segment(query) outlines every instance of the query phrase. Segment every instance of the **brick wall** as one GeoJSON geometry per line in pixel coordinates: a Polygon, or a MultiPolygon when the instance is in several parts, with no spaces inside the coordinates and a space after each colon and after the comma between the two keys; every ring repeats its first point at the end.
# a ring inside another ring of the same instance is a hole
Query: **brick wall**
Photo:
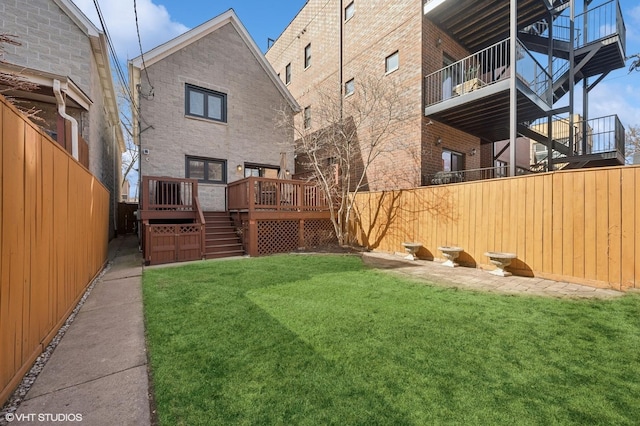
{"type": "MultiPolygon", "coordinates": [[[[422,1],[406,1],[372,0],[365,3],[355,1],[355,15],[343,23],[343,11],[339,0],[309,0],[266,54],[267,58],[284,81],[286,64],[292,65],[292,78],[289,88],[302,107],[311,106],[313,130],[319,129],[323,124],[315,110],[320,106],[319,92],[331,91],[337,100],[341,96],[339,80],[340,25],[343,25],[344,36],[343,49],[343,83],[355,77],[357,97],[357,84],[365,75],[380,78],[384,85],[391,86],[399,93],[400,108],[399,115],[406,116],[400,129],[396,129],[384,142],[388,149],[372,163],[366,177],[371,190],[414,187],[420,185],[423,174],[442,170],[442,147],[465,154],[466,168],[478,168],[480,163],[479,139],[441,124],[429,125],[423,114],[422,85],[425,72],[432,72],[442,67],[442,49],[435,50],[435,41],[430,41],[437,33],[437,28],[423,17],[422,1]],[[385,58],[396,51],[399,55],[399,69],[385,75],[385,58]],[[312,47],[312,65],[304,70],[304,49],[310,42],[312,47]],[[438,135],[447,143],[437,147],[432,142],[438,135]],[[479,154],[472,157],[468,155],[475,146],[479,154]]],[[[447,37],[445,45],[452,56],[462,58],[468,54],[447,37]]],[[[359,136],[362,154],[368,153],[366,128],[359,136]]],[[[342,8],[350,2],[343,0],[342,8]]]]}
{"type": "MultiPolygon", "coordinates": [[[[285,100],[231,23],[222,27],[148,67],[149,79],[154,88],[154,96],[141,96],[141,148],[150,150],[148,155],[142,155],[141,171],[144,176],[166,176],[180,178],[185,178],[185,155],[225,160],[227,167],[227,183],[243,178],[243,173],[236,170],[236,166],[247,162],[279,167],[280,152],[287,152],[288,168],[293,171],[293,135],[287,130],[276,127],[276,110],[289,110],[285,100]],[[223,123],[185,116],[185,84],[189,84],[227,94],[227,122],[223,123]]],[[[203,210],[225,210],[225,185],[200,183],[199,196],[203,210]]],[[[149,93],[149,82],[142,71],[141,90],[142,95],[149,93]]]]}
{"type": "Polygon", "coordinates": [[[13,0],[0,2],[0,27],[4,33],[17,35],[21,46],[6,45],[4,59],[9,63],[43,71],[62,76],[70,76],[77,85],[86,93],[90,93],[90,65],[87,59],[91,57],[91,49],[89,39],[65,13],[51,0],[13,0]]]}

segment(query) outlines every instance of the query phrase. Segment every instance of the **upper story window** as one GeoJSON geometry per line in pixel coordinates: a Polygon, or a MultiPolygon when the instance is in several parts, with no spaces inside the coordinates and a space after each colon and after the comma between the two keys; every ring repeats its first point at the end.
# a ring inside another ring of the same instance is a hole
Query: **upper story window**
{"type": "Polygon", "coordinates": [[[222,184],[226,183],[226,161],[217,159],[186,156],[186,168],[185,173],[186,177],[196,179],[200,182],[205,183],[218,183],[222,184]]]}
{"type": "Polygon", "coordinates": [[[345,96],[347,96],[353,94],[355,90],[355,79],[353,78],[351,79],[345,83],[345,96]]]}
{"type": "Polygon", "coordinates": [[[386,57],[385,62],[385,73],[389,73],[398,69],[399,67],[399,52],[397,51],[392,54],[386,57]]]}
{"type": "Polygon", "coordinates": [[[186,94],[185,107],[187,115],[223,122],[227,122],[227,116],[226,112],[227,104],[227,96],[226,94],[186,84],[186,94]]]}
{"type": "Polygon", "coordinates": [[[352,18],[355,12],[355,3],[356,2],[352,1],[345,7],[344,14],[344,20],[346,21],[352,18]]]}
{"type": "Polygon", "coordinates": [[[285,83],[288,84],[291,82],[291,63],[290,63],[286,65],[285,70],[285,83]]]}
{"type": "Polygon", "coordinates": [[[305,129],[309,129],[311,126],[311,108],[312,107],[308,106],[304,108],[304,127],[305,129]]]}
{"type": "Polygon", "coordinates": [[[305,56],[304,65],[305,69],[309,67],[311,64],[311,45],[310,43],[305,47],[304,52],[305,56]]]}

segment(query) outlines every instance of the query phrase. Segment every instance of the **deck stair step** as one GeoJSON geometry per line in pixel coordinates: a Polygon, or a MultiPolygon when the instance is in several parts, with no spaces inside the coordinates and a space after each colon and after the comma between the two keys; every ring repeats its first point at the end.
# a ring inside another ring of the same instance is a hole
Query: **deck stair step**
{"type": "Polygon", "coordinates": [[[231,216],[228,212],[204,212],[205,224],[205,255],[207,259],[219,258],[237,256],[245,255],[241,239],[236,232],[231,216]]]}

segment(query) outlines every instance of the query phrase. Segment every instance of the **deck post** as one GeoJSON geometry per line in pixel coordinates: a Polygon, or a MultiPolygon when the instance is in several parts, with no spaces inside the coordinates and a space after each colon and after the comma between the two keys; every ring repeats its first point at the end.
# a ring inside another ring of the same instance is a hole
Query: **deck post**
{"type": "Polygon", "coordinates": [[[299,248],[303,248],[305,247],[304,234],[304,229],[305,223],[304,219],[300,219],[299,224],[299,239],[298,246],[299,248]]]}

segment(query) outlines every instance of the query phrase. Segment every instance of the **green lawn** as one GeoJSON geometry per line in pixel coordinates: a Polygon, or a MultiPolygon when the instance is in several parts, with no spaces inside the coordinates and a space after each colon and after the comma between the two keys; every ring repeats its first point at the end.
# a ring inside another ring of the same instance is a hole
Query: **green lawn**
{"type": "Polygon", "coordinates": [[[634,294],[612,300],[582,301],[498,295],[433,286],[368,269],[357,256],[282,255],[270,257],[199,263],[180,267],[146,270],[142,279],[152,376],[159,419],[162,425],[275,424],[342,425],[409,424],[512,425],[516,424],[637,425],[640,418],[640,297],[634,294]]]}

